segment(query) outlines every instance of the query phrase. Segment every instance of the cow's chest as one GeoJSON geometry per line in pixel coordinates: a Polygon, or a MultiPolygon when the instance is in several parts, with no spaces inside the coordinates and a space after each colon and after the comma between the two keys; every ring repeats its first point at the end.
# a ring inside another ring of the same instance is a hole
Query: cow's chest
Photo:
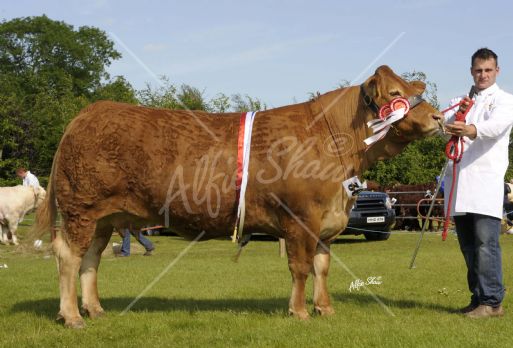
{"type": "Polygon", "coordinates": [[[335,236],[341,232],[347,225],[349,217],[347,213],[346,207],[347,203],[343,198],[342,193],[342,189],[334,195],[326,206],[322,211],[320,229],[320,239],[323,240],[329,239],[335,236]]]}

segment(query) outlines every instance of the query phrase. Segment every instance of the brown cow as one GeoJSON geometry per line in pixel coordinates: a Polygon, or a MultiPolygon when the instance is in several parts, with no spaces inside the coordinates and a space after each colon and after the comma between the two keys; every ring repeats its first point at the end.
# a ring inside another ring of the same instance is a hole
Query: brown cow
{"type": "MultiPolygon", "coordinates": [[[[414,231],[422,229],[425,219],[419,216],[427,216],[431,202],[430,200],[436,189],[436,183],[429,183],[425,184],[409,184],[411,185],[399,184],[393,185],[390,189],[391,192],[404,192],[404,194],[398,193],[390,194],[391,197],[395,197],[397,201],[395,206],[396,210],[396,217],[399,217],[399,223],[396,223],[395,228],[400,229],[404,229],[414,231]],[[421,204],[419,207],[419,201],[421,204]]],[[[429,231],[433,231],[433,222],[435,218],[438,221],[437,226],[443,224],[444,213],[443,206],[438,200],[433,208],[427,227],[429,231]]],[[[439,193],[437,198],[443,198],[443,194],[439,193]]]]}
{"type": "MultiPolygon", "coordinates": [[[[167,216],[172,228],[182,236],[192,239],[200,235],[205,239],[232,235],[236,202],[234,176],[237,160],[237,142],[240,114],[234,113],[224,115],[172,110],[162,110],[110,102],[98,102],[84,109],[67,127],[55,156],[46,201],[38,213],[38,230],[49,230],[54,224],[58,206],[62,216],[62,230],[58,231],[52,245],[58,262],[60,285],[60,316],[67,326],[78,328],[84,326],[77,304],[76,275],[80,274],[83,310],[93,318],[103,313],[97,290],[97,272],[101,253],[107,245],[114,227],[120,228],[129,224],[140,227],[145,223],[164,224],[167,216]]],[[[335,90],[308,102],[259,112],[254,122],[246,203],[245,233],[260,231],[285,239],[293,285],[289,308],[290,313],[302,319],[309,317],[305,303],[305,283],[309,272],[314,276],[314,310],[321,314],[333,314],[326,283],[330,258],[329,243],[345,228],[353,201],[344,191],[340,181],[359,174],[375,161],[396,155],[412,140],[438,133],[439,127],[433,116],[437,111],[425,101],[412,109],[405,118],[397,122],[387,136],[366,152],[363,139],[371,135],[365,123],[376,118],[375,109],[399,95],[407,97],[423,94],[425,86],[422,82],[405,82],[386,66],[382,66],[361,86],[335,90]]]]}
{"type": "Polygon", "coordinates": [[[396,210],[396,217],[399,217],[400,223],[395,226],[398,229],[402,229],[416,231],[421,230],[423,222],[419,221],[417,205],[419,201],[428,198],[429,193],[434,192],[435,188],[433,184],[395,184],[390,189],[391,192],[406,192],[402,194],[390,194],[390,196],[398,199],[395,206],[396,210]]]}

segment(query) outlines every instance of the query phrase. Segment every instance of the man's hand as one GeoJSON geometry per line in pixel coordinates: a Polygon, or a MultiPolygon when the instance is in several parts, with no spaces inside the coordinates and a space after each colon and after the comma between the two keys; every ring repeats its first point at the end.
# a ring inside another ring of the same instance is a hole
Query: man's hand
{"type": "Polygon", "coordinates": [[[447,134],[456,136],[460,137],[465,136],[469,137],[471,139],[475,139],[477,135],[477,131],[476,127],[472,124],[471,125],[467,125],[463,122],[459,121],[456,121],[452,124],[447,124],[445,125],[446,131],[447,134]]]}
{"type": "Polygon", "coordinates": [[[459,107],[458,112],[463,113],[466,111],[470,103],[471,99],[467,96],[466,97],[465,96],[461,102],[461,105],[459,107]]]}

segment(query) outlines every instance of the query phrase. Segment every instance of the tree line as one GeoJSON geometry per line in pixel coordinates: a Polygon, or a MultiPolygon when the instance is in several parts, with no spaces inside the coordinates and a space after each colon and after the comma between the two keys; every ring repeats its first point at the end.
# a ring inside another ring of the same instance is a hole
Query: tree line
{"type": "MultiPolygon", "coordinates": [[[[114,48],[114,44],[102,29],[86,26],[76,28],[64,22],[54,20],[44,16],[18,18],[0,22],[0,186],[7,186],[19,183],[14,174],[17,167],[22,166],[29,168],[45,184],[51,168],[54,153],[67,124],[86,105],[99,100],[109,100],[162,108],[201,110],[212,112],[251,111],[266,109],[267,105],[258,98],[240,94],[228,95],[221,93],[210,99],[206,98],[205,91],[187,84],[177,85],[172,83],[169,78],[163,76],[156,87],[149,84],[141,90],[137,90],[122,76],[111,77],[106,70],[114,60],[121,58],[121,53],[114,48]]],[[[438,173],[444,161],[443,152],[444,140],[440,138],[431,138],[411,143],[403,153],[391,160],[380,162],[364,174],[368,178],[387,185],[396,182],[407,184],[431,182],[438,173]]],[[[424,73],[415,72],[403,74],[404,79],[423,79],[428,85],[426,95],[431,103],[438,107],[435,84],[428,81],[424,73]]]]}
{"type": "Polygon", "coordinates": [[[108,66],[115,60],[121,58],[121,54],[116,50],[104,31],[93,27],[83,26],[77,29],[61,21],[55,21],[45,16],[19,18],[0,22],[0,187],[19,183],[15,176],[15,169],[20,166],[27,167],[45,182],[50,172],[54,153],[67,124],[86,105],[99,100],[109,100],[162,108],[201,110],[212,112],[243,111],[266,109],[266,104],[259,99],[239,94],[228,96],[221,93],[207,101],[204,91],[186,84],[176,86],[164,75],[156,88],[148,84],[141,90],[135,90],[123,76],[110,77],[107,71],[108,66]]]}

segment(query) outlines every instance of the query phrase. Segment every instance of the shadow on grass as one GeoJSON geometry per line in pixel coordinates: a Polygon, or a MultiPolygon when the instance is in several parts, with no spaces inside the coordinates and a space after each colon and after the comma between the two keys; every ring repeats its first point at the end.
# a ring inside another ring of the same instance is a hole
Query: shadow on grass
{"type": "MultiPolygon", "coordinates": [[[[219,311],[239,313],[245,313],[249,312],[267,314],[281,314],[286,315],[288,311],[287,306],[289,298],[252,299],[203,299],[181,298],[143,297],[129,310],[132,312],[152,312],[183,311],[192,313],[206,311],[219,311]]],[[[49,298],[47,299],[28,301],[17,303],[11,308],[11,312],[15,313],[20,312],[32,313],[54,319],[59,308],[59,298],[49,298]]],[[[122,311],[135,299],[132,297],[115,297],[101,299],[100,301],[106,312],[113,311],[122,311]]]]}
{"type": "MultiPolygon", "coordinates": [[[[152,312],[183,311],[191,313],[206,311],[218,311],[240,313],[252,312],[253,313],[287,315],[287,308],[288,298],[252,299],[203,299],[181,298],[177,299],[157,297],[144,297],[131,308],[130,312],[152,312]]],[[[26,301],[15,304],[11,309],[12,313],[23,312],[32,313],[54,319],[58,310],[59,298],[49,298],[40,300],[26,301]]],[[[392,309],[397,308],[407,309],[412,308],[426,309],[438,312],[450,313],[454,312],[454,308],[431,303],[424,303],[419,301],[406,299],[402,300],[389,299],[385,297],[379,296],[380,300],[392,309]]],[[[335,294],[332,297],[336,302],[358,304],[362,306],[362,311],[366,307],[376,304],[375,298],[365,293],[335,294]]],[[[112,311],[122,312],[135,298],[129,297],[114,297],[101,300],[102,306],[107,312],[112,311]]],[[[309,300],[308,307],[312,305],[309,300]]]]}
{"type": "MultiPolygon", "coordinates": [[[[391,299],[381,296],[377,296],[382,302],[393,310],[394,308],[407,309],[411,308],[424,309],[445,313],[454,313],[456,309],[454,308],[434,303],[427,303],[415,300],[405,299],[391,299]]],[[[353,303],[360,304],[364,307],[370,304],[377,304],[376,300],[370,295],[366,293],[334,293],[332,296],[333,300],[344,303],[353,303]]]]}

